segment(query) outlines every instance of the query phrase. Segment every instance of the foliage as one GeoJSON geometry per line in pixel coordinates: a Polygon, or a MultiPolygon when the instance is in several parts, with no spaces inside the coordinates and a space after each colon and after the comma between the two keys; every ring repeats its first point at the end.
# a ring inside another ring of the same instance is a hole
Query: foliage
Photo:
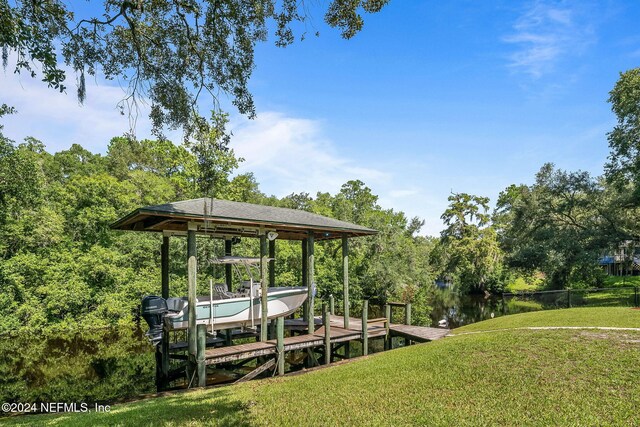
{"type": "Polygon", "coordinates": [[[537,174],[535,185],[512,187],[501,195],[498,206],[500,218],[509,215],[511,220],[503,225],[501,239],[502,246],[508,255],[507,261],[511,267],[530,272],[537,270],[544,272],[550,288],[561,289],[571,283],[576,285],[591,286],[601,284],[602,276],[597,262],[603,251],[610,246],[611,240],[608,234],[608,224],[600,213],[602,188],[585,172],[567,172],[555,169],[552,164],[545,164],[537,174]]]}
{"type": "Polygon", "coordinates": [[[457,193],[449,196],[449,206],[441,217],[447,227],[441,234],[439,256],[445,274],[450,275],[460,286],[463,291],[472,292],[481,292],[489,290],[500,290],[503,285],[502,259],[503,255],[498,245],[496,230],[489,224],[488,205],[489,199],[463,193],[457,193]]]}
{"type": "MultiPolygon", "coordinates": [[[[305,24],[311,17],[307,3],[293,0],[263,0],[252,2],[237,0],[212,1],[198,0],[122,1],[106,0],[102,6],[83,7],[59,0],[46,1],[0,0],[0,44],[4,69],[8,66],[10,51],[15,53],[15,72],[25,72],[35,78],[38,74],[34,62],[41,65],[42,80],[50,87],[62,92],[66,91],[66,73],[57,56],[62,56],[65,65],[77,75],[77,97],[81,103],[86,97],[86,75],[93,76],[99,73],[109,80],[119,79],[127,84],[125,98],[118,104],[122,112],[136,113],[139,102],[144,98],[150,101],[151,109],[150,117],[157,133],[164,127],[184,127],[186,138],[218,124],[215,119],[208,123],[199,112],[198,102],[202,95],[208,95],[217,112],[219,92],[227,94],[241,113],[252,117],[256,114],[253,99],[248,87],[248,81],[255,66],[254,55],[256,44],[267,40],[270,32],[274,32],[276,45],[283,47],[294,42],[296,25],[305,24]]],[[[327,7],[325,21],[331,26],[340,30],[344,38],[351,38],[363,28],[362,12],[377,13],[388,0],[332,0],[327,7]]]]}
{"type": "MultiPolygon", "coordinates": [[[[374,355],[345,364],[300,375],[177,394],[115,406],[108,413],[64,414],[8,419],[8,425],[98,425],[145,424],[151,419],[161,419],[164,424],[177,425],[467,425],[612,425],[637,424],[640,420],[637,408],[639,385],[638,347],[632,343],[640,338],[639,331],[544,330],[502,330],[450,337],[424,345],[416,345],[374,355]],[[505,405],[505,389],[510,392],[505,405]],[[327,393],[327,384],[331,384],[331,392],[327,393]]],[[[625,309],[576,309],[522,314],[476,323],[478,330],[500,329],[500,325],[539,326],[567,325],[639,327],[640,313],[625,309]]]]}
{"type": "MultiPolygon", "coordinates": [[[[306,194],[293,194],[280,200],[262,194],[252,174],[231,175],[240,161],[226,145],[224,134],[212,130],[186,145],[176,145],[166,140],[138,140],[127,137],[112,138],[106,155],[93,154],[77,144],[61,152],[49,154],[41,142],[30,138],[17,145],[4,138],[0,166],[2,215],[0,224],[0,331],[34,328],[56,330],[115,325],[131,326],[138,315],[138,306],[143,295],[159,293],[159,236],[149,233],[117,232],[110,230],[110,224],[138,207],[207,195],[239,201],[300,208],[364,225],[381,231],[377,236],[350,240],[350,272],[352,300],[355,310],[364,296],[382,302],[391,299],[414,303],[414,321],[427,324],[429,308],[426,297],[436,276],[428,258],[434,242],[418,235],[420,219],[408,221],[402,212],[382,209],[377,203],[377,198],[362,181],[350,181],[335,195],[320,192],[315,199],[306,194]]],[[[320,297],[342,295],[342,258],[340,241],[316,243],[316,281],[320,297]]],[[[301,246],[299,242],[277,241],[276,285],[297,285],[301,283],[301,246]]],[[[209,278],[222,282],[223,270],[212,267],[207,260],[224,251],[222,241],[198,237],[200,293],[207,294],[209,278]]],[[[174,237],[171,244],[171,291],[174,296],[186,295],[185,241],[174,237]]],[[[258,239],[243,239],[233,247],[234,254],[255,256],[258,252],[258,239]]]]}

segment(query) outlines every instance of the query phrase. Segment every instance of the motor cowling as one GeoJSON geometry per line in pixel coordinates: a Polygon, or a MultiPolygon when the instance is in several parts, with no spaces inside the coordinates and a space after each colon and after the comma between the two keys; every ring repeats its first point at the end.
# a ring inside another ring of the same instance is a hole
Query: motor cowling
{"type": "Polygon", "coordinates": [[[153,345],[157,345],[162,340],[163,334],[163,321],[164,317],[168,312],[167,301],[163,298],[158,296],[154,296],[146,296],[142,299],[141,308],[141,313],[148,325],[149,329],[146,334],[153,345]]]}

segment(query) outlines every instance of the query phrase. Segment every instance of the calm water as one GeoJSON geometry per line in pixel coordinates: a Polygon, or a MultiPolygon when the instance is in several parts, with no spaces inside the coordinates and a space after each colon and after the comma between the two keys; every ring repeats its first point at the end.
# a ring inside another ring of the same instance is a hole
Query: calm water
{"type": "MultiPolygon", "coordinates": [[[[101,331],[61,334],[51,337],[24,336],[14,337],[0,337],[0,351],[3,356],[0,360],[0,402],[68,402],[107,403],[155,391],[154,375],[155,365],[153,349],[143,335],[143,331],[137,330],[101,331]]],[[[430,304],[433,308],[431,315],[432,325],[437,326],[440,320],[446,320],[448,327],[452,328],[501,315],[502,311],[502,301],[500,297],[460,296],[448,289],[435,291],[430,304]]],[[[379,351],[377,344],[374,339],[370,345],[372,351],[379,351]]],[[[376,307],[371,307],[370,317],[375,315],[376,307]]]]}

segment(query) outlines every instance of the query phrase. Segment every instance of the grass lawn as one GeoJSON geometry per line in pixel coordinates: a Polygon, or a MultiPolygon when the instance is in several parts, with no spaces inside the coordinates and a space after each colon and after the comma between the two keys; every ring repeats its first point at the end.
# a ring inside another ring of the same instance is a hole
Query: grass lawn
{"type": "Polygon", "coordinates": [[[303,375],[251,382],[235,386],[181,393],[170,396],[114,406],[111,413],[16,417],[5,421],[10,425],[160,425],[164,426],[229,425],[507,425],[640,425],[640,363],[640,331],[576,330],[505,330],[510,328],[528,326],[601,326],[640,327],[640,311],[627,308],[576,308],[523,314],[498,318],[462,328],[455,332],[506,329],[495,333],[458,335],[431,343],[412,346],[359,359],[350,363],[314,371],[303,375]]]}
{"type": "Polygon", "coordinates": [[[605,287],[628,286],[640,286],[640,276],[606,276],[604,285],[605,287]]]}
{"type": "Polygon", "coordinates": [[[587,326],[640,328],[640,310],[623,307],[580,307],[582,308],[562,309],[532,312],[500,317],[469,325],[456,329],[453,333],[504,329],[508,329],[531,326],[535,327],[552,326],[587,326]]]}

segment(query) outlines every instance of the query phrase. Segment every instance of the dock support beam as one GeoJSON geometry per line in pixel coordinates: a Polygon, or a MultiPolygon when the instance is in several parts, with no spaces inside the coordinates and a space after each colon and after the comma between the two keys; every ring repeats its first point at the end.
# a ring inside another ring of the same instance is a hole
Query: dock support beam
{"type": "Polygon", "coordinates": [[[335,313],[335,304],[334,297],[331,293],[331,295],[329,295],[329,311],[331,315],[334,315],[335,313]]]}
{"type": "Polygon", "coordinates": [[[260,341],[264,342],[268,340],[268,291],[269,283],[267,248],[267,238],[264,232],[260,235],[261,279],[261,320],[260,341]]]}
{"type": "Polygon", "coordinates": [[[385,327],[386,331],[385,340],[385,350],[389,350],[392,349],[392,338],[390,334],[391,314],[391,305],[387,304],[385,304],[384,308],[385,312],[386,322],[385,327]]]}
{"type": "MultiPolygon", "coordinates": [[[[232,264],[225,264],[224,269],[225,267],[225,281],[228,291],[232,291],[232,280],[233,282],[232,275],[232,264]]],[[[225,239],[224,244],[224,256],[232,256],[232,241],[229,239],[225,239]]]]}
{"type": "MultiPolygon", "coordinates": [[[[157,374],[158,378],[156,380],[158,392],[163,390],[168,386],[169,364],[169,331],[163,326],[163,336],[162,343],[156,351],[160,352],[157,358],[157,363],[159,363],[159,369],[157,369],[157,374]]],[[[166,299],[169,295],[169,235],[163,235],[163,239],[161,247],[161,287],[162,297],[166,299]]]]}
{"type": "Polygon", "coordinates": [[[275,240],[269,240],[268,245],[268,255],[271,260],[270,260],[268,264],[269,282],[270,287],[275,287],[275,248],[276,244],[275,240]]]}
{"type": "Polygon", "coordinates": [[[331,341],[331,325],[329,312],[326,301],[324,302],[322,307],[323,313],[324,335],[324,348],[325,346],[324,363],[327,365],[331,363],[331,356],[332,352],[331,341]]]}
{"type": "MultiPolygon", "coordinates": [[[[411,303],[406,303],[405,308],[405,325],[411,325],[411,303]]],[[[405,344],[406,346],[410,345],[411,341],[409,338],[405,338],[405,344]]]]}
{"type": "Polygon", "coordinates": [[[362,336],[363,356],[366,356],[368,353],[368,300],[363,300],[362,317],[362,336]]]}
{"type": "MultiPolygon", "coordinates": [[[[308,242],[306,238],[302,240],[302,263],[301,267],[302,279],[302,286],[307,288],[308,284],[308,242]]],[[[303,320],[308,323],[308,298],[303,304],[303,320]]]]}
{"type": "Polygon", "coordinates": [[[206,377],[205,351],[206,345],[206,325],[200,323],[197,327],[197,355],[196,357],[197,367],[198,387],[205,387],[207,378],[206,377]]]}
{"type": "MultiPolygon", "coordinates": [[[[198,350],[198,345],[196,321],[196,281],[197,275],[196,240],[196,233],[197,225],[194,223],[188,223],[187,244],[188,283],[188,312],[189,316],[188,323],[188,340],[189,360],[192,365],[192,370],[196,369],[200,372],[199,361],[197,360],[198,350]]],[[[204,367],[204,360],[202,364],[204,367]]]]}
{"type": "Polygon", "coordinates": [[[342,235],[342,246],[343,268],[343,302],[344,324],[344,329],[349,329],[349,263],[348,259],[349,255],[348,239],[346,235],[342,235]]]}
{"type": "Polygon", "coordinates": [[[285,365],[284,342],[284,318],[285,317],[281,316],[276,319],[277,351],[278,357],[277,361],[277,365],[278,375],[284,375],[285,371],[285,365]]]}
{"type": "Polygon", "coordinates": [[[315,333],[314,306],[314,288],[315,284],[314,275],[314,234],[310,231],[307,240],[308,244],[307,257],[308,259],[307,263],[308,277],[307,281],[308,291],[308,299],[307,297],[308,305],[308,333],[315,333]]]}

